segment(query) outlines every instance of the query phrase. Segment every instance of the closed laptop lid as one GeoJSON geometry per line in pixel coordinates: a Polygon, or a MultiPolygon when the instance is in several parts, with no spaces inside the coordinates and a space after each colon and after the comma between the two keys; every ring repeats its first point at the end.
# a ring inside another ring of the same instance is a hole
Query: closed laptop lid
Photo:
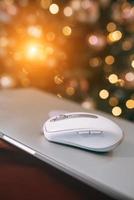
{"type": "Polygon", "coordinates": [[[44,93],[40,91],[33,89],[17,89],[15,90],[6,90],[0,92],[0,136],[5,140],[26,151],[36,157],[54,166],[76,178],[95,188],[114,197],[124,199],[134,199],[134,175],[133,171],[134,167],[134,136],[133,131],[134,125],[131,123],[124,120],[114,118],[106,114],[99,112],[92,112],[97,113],[116,121],[125,132],[125,138],[122,144],[113,151],[105,154],[95,153],[68,146],[48,142],[44,136],[42,129],[44,122],[48,119],[49,115],[57,110],[63,110],[73,112],[86,111],[78,105],[69,101],[61,99],[50,94],[44,93]]]}

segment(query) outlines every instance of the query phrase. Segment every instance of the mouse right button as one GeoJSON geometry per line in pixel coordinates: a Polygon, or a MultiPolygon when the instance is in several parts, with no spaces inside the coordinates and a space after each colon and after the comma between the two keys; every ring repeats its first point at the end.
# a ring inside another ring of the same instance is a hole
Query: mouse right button
{"type": "Polygon", "coordinates": [[[103,131],[95,130],[90,130],[90,134],[93,135],[99,135],[103,133],[103,131]]]}

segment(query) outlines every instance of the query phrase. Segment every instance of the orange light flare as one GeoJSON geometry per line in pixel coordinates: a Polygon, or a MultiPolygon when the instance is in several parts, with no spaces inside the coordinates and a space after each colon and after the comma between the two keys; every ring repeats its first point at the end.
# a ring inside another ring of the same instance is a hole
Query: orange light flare
{"type": "Polygon", "coordinates": [[[25,45],[24,52],[24,58],[28,61],[38,62],[42,62],[46,61],[46,59],[54,53],[54,48],[47,44],[42,44],[38,42],[29,42],[25,45]]]}
{"type": "Polygon", "coordinates": [[[39,60],[37,61],[44,59],[42,60],[46,59],[45,51],[45,47],[40,44],[36,43],[30,43],[26,44],[25,52],[24,50],[25,58],[28,60],[32,60],[30,61],[35,60],[39,60]]]}

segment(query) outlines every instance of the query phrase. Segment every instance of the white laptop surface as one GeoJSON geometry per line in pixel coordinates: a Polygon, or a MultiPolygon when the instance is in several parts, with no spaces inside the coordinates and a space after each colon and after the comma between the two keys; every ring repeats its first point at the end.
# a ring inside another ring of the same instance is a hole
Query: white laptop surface
{"type": "Polygon", "coordinates": [[[95,153],[72,147],[48,142],[45,138],[42,131],[43,123],[48,119],[48,115],[56,110],[62,110],[74,112],[77,111],[86,111],[77,104],[61,99],[34,89],[18,89],[14,90],[6,90],[0,92],[0,137],[26,151],[34,156],[74,177],[99,190],[115,198],[125,200],[129,199],[134,199],[134,134],[133,132],[134,128],[133,124],[124,120],[114,118],[106,114],[99,112],[95,112],[116,121],[124,131],[125,135],[125,138],[121,145],[111,152],[103,154],[99,153],[95,153]]]}

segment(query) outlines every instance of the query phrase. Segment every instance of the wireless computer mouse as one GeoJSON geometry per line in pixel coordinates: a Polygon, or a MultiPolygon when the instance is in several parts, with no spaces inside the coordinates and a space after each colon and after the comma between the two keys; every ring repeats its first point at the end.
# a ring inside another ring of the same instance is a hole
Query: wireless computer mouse
{"type": "Polygon", "coordinates": [[[67,113],[58,115],[51,118],[46,121],[43,127],[44,134],[46,138],[50,141],[54,142],[73,146],[81,148],[98,152],[105,152],[109,151],[113,149],[122,141],[123,137],[123,133],[121,129],[117,124],[110,120],[102,116],[90,113],[80,112],[75,112],[73,113],[67,113]]]}

